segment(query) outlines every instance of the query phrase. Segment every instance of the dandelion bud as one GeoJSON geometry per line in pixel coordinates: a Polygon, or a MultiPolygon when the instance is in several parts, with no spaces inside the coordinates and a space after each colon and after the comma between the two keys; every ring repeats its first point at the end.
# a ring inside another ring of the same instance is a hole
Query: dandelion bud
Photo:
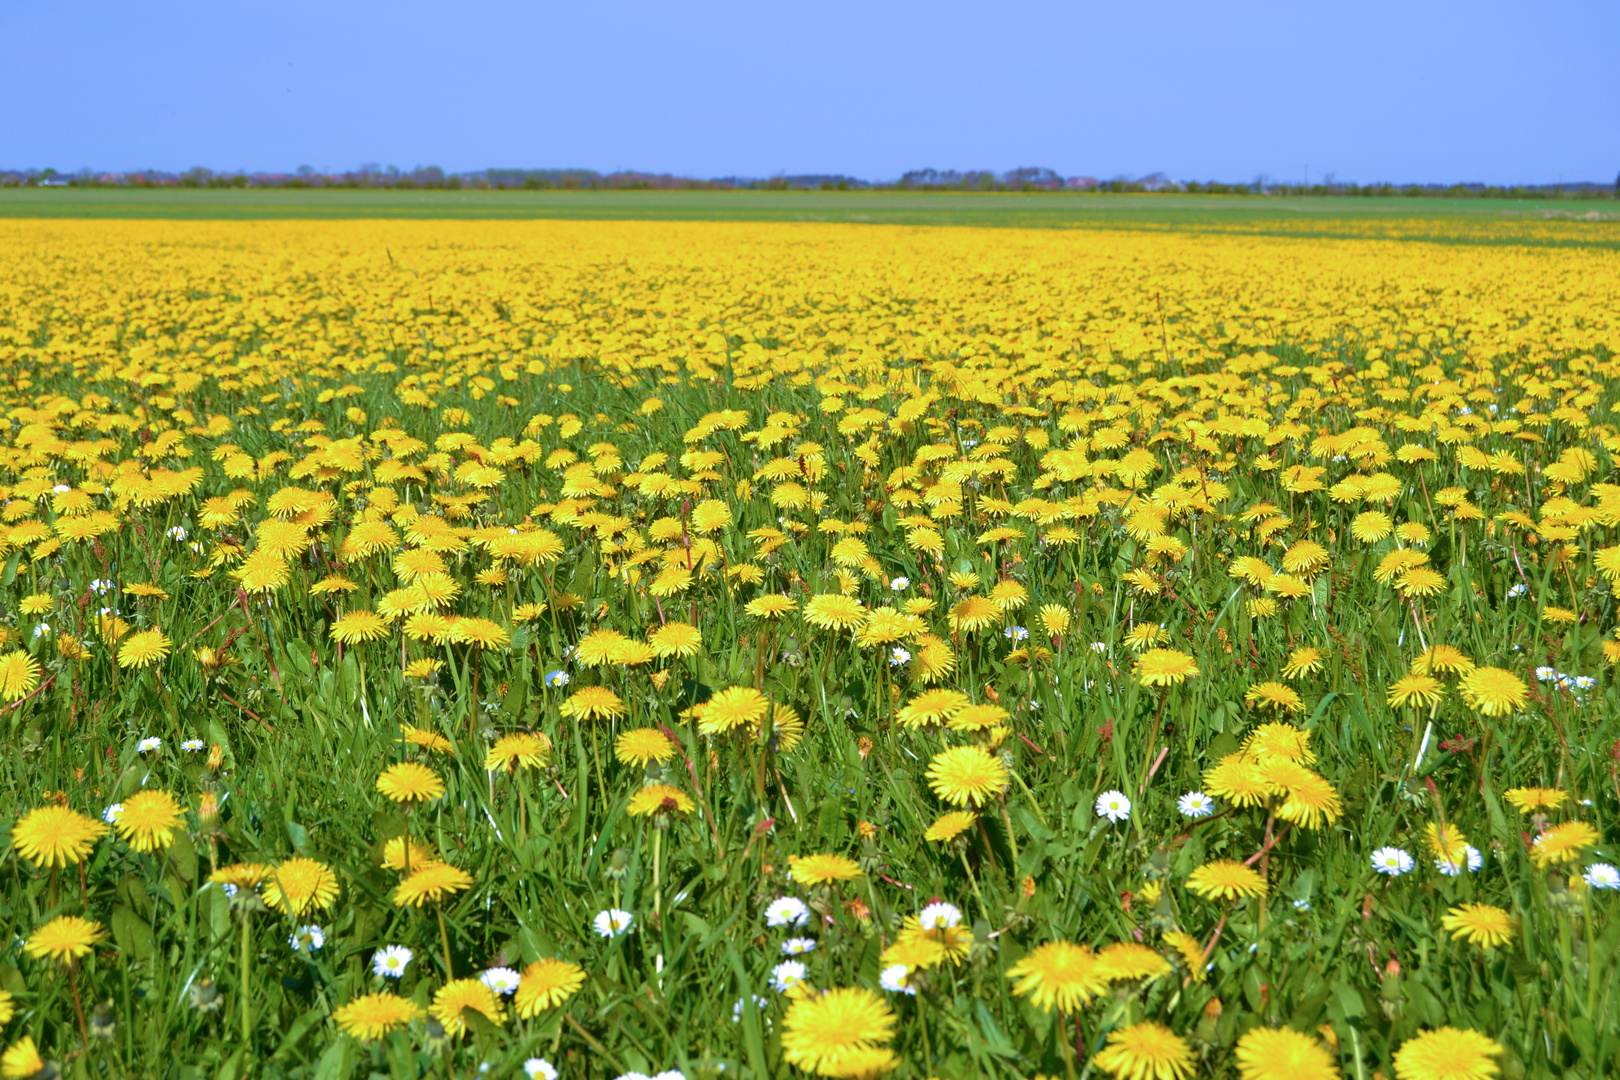
{"type": "Polygon", "coordinates": [[[207,772],[216,773],[220,771],[224,762],[224,752],[221,744],[213,743],[206,764],[207,772]]]}

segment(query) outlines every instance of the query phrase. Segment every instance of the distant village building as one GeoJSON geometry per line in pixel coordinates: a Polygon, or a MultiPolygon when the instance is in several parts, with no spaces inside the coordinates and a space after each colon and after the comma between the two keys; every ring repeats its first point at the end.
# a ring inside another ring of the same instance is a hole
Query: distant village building
{"type": "Polygon", "coordinates": [[[1098,184],[1097,178],[1088,176],[1082,176],[1078,177],[1072,177],[1065,179],[1063,183],[1066,188],[1082,190],[1094,190],[1098,184]]]}

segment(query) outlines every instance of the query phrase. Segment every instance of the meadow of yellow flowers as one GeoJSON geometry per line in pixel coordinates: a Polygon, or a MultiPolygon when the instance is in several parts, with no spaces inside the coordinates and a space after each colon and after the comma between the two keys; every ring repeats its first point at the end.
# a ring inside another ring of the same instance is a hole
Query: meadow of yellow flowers
{"type": "Polygon", "coordinates": [[[1620,1071],[1617,630],[1620,252],[1559,223],[1330,239],[1150,228],[1050,230],[667,222],[33,221],[0,219],[0,679],[4,1076],[340,1077],[1031,1077],[1473,1080],[1620,1071]]]}

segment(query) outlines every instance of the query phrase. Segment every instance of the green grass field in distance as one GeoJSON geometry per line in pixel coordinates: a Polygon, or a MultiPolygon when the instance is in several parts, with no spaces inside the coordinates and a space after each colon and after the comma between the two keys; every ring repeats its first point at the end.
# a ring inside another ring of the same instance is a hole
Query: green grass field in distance
{"type": "Polygon", "coordinates": [[[1061,193],[956,193],[896,192],[395,190],[18,188],[0,190],[0,218],[321,219],[366,218],[465,219],[713,220],[964,226],[1198,229],[1321,236],[1366,236],[1369,231],[1419,239],[1479,239],[1486,222],[1561,223],[1569,227],[1556,238],[1519,236],[1522,229],[1507,229],[1500,238],[1613,246],[1620,243],[1620,204],[1607,200],[1387,198],[1308,198],[1172,195],[1096,195],[1061,193]]]}

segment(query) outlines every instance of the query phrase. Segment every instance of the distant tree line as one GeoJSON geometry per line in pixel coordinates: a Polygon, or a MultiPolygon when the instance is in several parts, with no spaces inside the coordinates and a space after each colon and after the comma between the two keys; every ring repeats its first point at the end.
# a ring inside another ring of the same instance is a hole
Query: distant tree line
{"type": "Polygon", "coordinates": [[[506,190],[866,190],[1123,193],[1179,193],[1219,195],[1498,198],[1553,197],[1620,198],[1620,175],[1612,185],[1589,182],[1523,185],[1339,183],[1330,176],[1316,184],[1277,182],[1263,176],[1246,183],[1173,180],[1161,172],[1133,178],[1065,177],[1046,167],[1024,167],[1000,173],[990,170],[911,170],[895,181],[874,182],[840,174],[779,175],[766,178],[728,177],[708,179],[633,171],[600,172],[588,169],[536,169],[496,168],[452,174],[434,165],[406,170],[369,164],[352,171],[330,174],[303,165],[289,173],[214,171],[200,166],[179,173],[156,170],[62,173],[54,169],[0,170],[0,186],[163,188],[281,188],[506,190]]]}

